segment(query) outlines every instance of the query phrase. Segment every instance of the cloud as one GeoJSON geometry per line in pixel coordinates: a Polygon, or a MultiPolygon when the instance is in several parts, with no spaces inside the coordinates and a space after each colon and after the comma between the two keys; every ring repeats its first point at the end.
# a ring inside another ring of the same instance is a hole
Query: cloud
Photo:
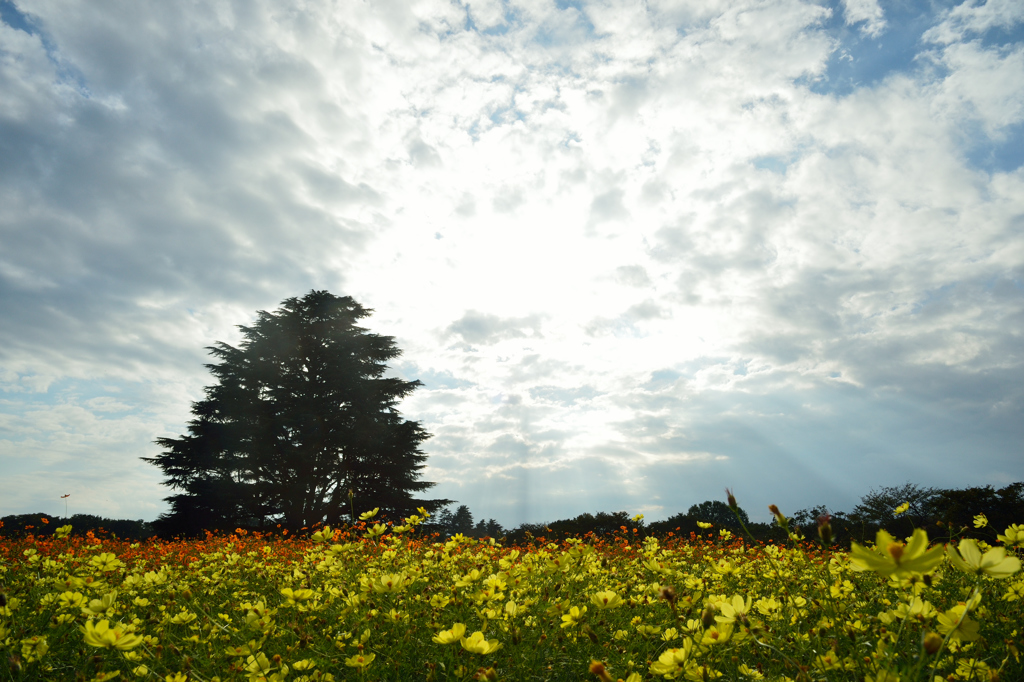
{"type": "Polygon", "coordinates": [[[445,330],[446,336],[457,335],[461,337],[465,343],[491,345],[505,340],[519,338],[540,338],[541,316],[535,315],[519,318],[502,318],[498,316],[484,313],[474,310],[469,310],[459,319],[451,323],[445,330]]]}
{"type": "Polygon", "coordinates": [[[1016,347],[1024,322],[1022,225],[1024,106],[1019,2],[965,2],[947,9],[849,0],[831,8],[798,0],[701,3],[432,2],[396,7],[354,5],[341,15],[329,3],[198,5],[183,13],[152,1],[117,7],[25,0],[0,6],[0,362],[0,453],[20,492],[2,511],[50,511],[50,479],[105,491],[93,501],[112,516],[156,516],[167,492],[139,457],[154,454],[153,438],[180,433],[208,377],[206,346],[239,341],[236,326],[313,287],[351,296],[376,311],[367,328],[394,337],[404,353],[393,372],[425,384],[400,406],[435,436],[425,444],[434,491],[508,524],[624,508],[670,516],[735,484],[755,519],[769,503],[847,507],[871,487],[912,479],[940,487],[1018,479],[1022,366],[1016,347]],[[144,492],[118,503],[116,486],[144,492]]]}
{"type": "Polygon", "coordinates": [[[872,37],[876,37],[884,31],[886,24],[884,13],[877,0],[843,0],[843,4],[845,20],[848,25],[854,25],[862,22],[866,22],[860,28],[861,32],[872,37]]]}

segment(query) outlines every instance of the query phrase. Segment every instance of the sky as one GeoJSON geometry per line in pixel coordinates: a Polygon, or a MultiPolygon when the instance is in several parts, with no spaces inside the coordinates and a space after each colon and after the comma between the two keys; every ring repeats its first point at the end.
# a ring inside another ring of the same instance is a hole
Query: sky
{"type": "Polygon", "coordinates": [[[0,1],[0,515],[38,512],[152,520],[167,509],[160,470],[140,459],[160,452],[153,440],[185,434],[192,404],[212,381],[207,346],[241,341],[238,326],[314,289],[351,297],[374,312],[363,326],[393,338],[402,352],[389,374],[424,384],[398,407],[434,436],[423,444],[432,496],[453,499],[506,526],[622,510],[658,521],[731,490],[753,520],[768,521],[772,502],[788,513],[818,505],[848,511],[870,490],[906,482],[949,489],[1024,481],[1024,5],[1018,0],[646,0],[253,0],[0,1]]]}

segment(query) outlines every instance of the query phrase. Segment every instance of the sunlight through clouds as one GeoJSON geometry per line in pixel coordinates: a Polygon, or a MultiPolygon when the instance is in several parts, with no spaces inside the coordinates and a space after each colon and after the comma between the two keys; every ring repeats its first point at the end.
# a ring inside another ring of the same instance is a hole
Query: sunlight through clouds
{"type": "Polygon", "coordinates": [[[169,493],[139,457],[154,455],[153,439],[184,432],[190,404],[210,381],[205,346],[240,340],[236,326],[314,288],[352,297],[375,312],[365,327],[395,338],[403,353],[391,370],[425,384],[399,407],[435,436],[424,444],[433,491],[507,525],[622,508],[665,518],[734,485],[757,521],[770,501],[849,507],[872,487],[911,480],[924,485],[985,485],[1019,480],[1023,367],[1016,349],[1024,318],[1024,146],[1024,17],[1020,3],[997,0],[890,5],[873,0],[708,2],[366,2],[190,2],[187,10],[148,2],[109,5],[0,0],[0,469],[18,475],[18,490],[1,512],[58,511],[49,480],[98,470],[90,483],[108,516],[153,518],[169,493]]]}

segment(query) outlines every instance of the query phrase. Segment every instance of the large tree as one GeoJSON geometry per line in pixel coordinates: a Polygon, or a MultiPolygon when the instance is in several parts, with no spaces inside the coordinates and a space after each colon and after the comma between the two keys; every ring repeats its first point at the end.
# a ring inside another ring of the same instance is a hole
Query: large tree
{"type": "Polygon", "coordinates": [[[356,323],[372,313],[349,297],[337,297],[325,291],[313,291],[301,298],[288,298],[275,313],[259,311],[252,327],[240,326],[244,339],[237,348],[220,341],[207,350],[220,362],[206,365],[218,382],[205,389],[206,398],[194,404],[186,436],[156,439],[163,453],[144,459],[163,469],[166,485],[182,492],[166,498],[172,509],[155,522],[162,534],[188,534],[207,529],[278,524],[295,529],[321,522],[339,523],[354,506],[358,512],[378,506],[391,517],[412,512],[418,505],[434,510],[448,500],[416,500],[412,496],[435,485],[419,479],[426,457],[417,446],[431,436],[416,422],[402,419],[395,405],[421,383],[383,376],[389,361],[401,354],[392,337],[370,333],[356,323]]]}

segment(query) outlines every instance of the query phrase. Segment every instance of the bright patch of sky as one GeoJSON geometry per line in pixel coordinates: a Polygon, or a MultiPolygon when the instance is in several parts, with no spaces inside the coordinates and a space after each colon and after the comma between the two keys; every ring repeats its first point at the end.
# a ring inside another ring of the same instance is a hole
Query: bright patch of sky
{"type": "Polygon", "coordinates": [[[405,350],[393,373],[425,384],[400,407],[435,436],[425,443],[434,495],[468,504],[476,516],[511,525],[621,509],[661,519],[733,488],[753,519],[768,520],[767,505],[848,509],[873,487],[903,483],[954,487],[1023,481],[1024,362],[1018,353],[1024,319],[1024,4],[1013,0],[926,2],[758,0],[688,2],[442,1],[383,3],[194,2],[187,9],[153,1],[114,5],[0,0],[0,445],[1,513],[63,512],[62,494],[71,493],[69,511],[150,520],[166,508],[158,470],[138,459],[156,454],[155,438],[183,434],[191,405],[210,381],[204,347],[239,340],[236,326],[314,288],[350,296],[376,311],[366,324],[405,350]]]}

